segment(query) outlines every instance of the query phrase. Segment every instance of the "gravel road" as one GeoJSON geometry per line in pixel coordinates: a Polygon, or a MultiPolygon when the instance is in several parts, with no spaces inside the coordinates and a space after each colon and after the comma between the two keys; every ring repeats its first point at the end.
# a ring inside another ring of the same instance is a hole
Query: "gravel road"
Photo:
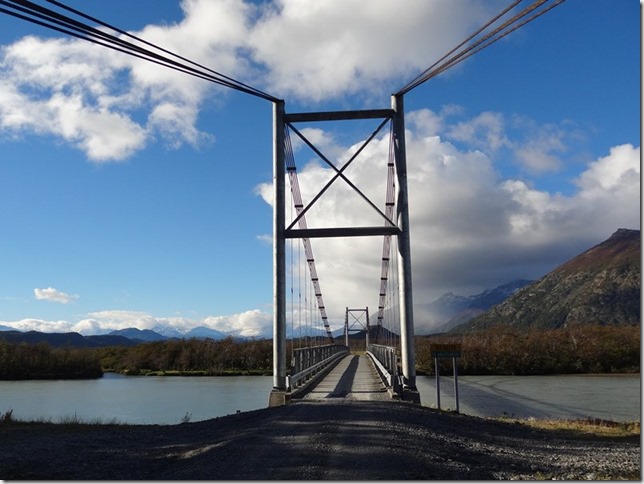
{"type": "Polygon", "coordinates": [[[241,413],[206,421],[173,425],[121,425],[113,426],[13,423],[0,424],[0,479],[132,480],[329,479],[360,480],[505,479],[641,479],[640,436],[623,438],[591,437],[568,432],[536,430],[519,424],[442,412],[404,402],[353,401],[330,399],[324,402],[302,401],[286,406],[241,413]]]}

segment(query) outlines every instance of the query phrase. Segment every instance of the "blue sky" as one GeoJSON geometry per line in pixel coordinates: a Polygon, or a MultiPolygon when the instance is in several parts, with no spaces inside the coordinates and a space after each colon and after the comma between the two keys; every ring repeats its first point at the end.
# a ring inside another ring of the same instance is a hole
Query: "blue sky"
{"type": "MultiPolygon", "coordinates": [[[[272,106],[269,102],[167,72],[95,46],[66,38],[39,27],[0,13],[0,279],[0,324],[24,330],[99,332],[132,326],[150,328],[161,325],[184,330],[201,324],[233,334],[271,335],[272,282],[270,185],[272,173],[272,106]]],[[[537,278],[621,228],[640,229],[640,3],[633,0],[570,0],[454,68],[411,91],[405,98],[410,186],[413,281],[417,333],[432,326],[423,306],[448,291],[467,296],[518,278],[537,278]]],[[[287,1],[275,2],[138,0],[134,12],[130,1],[66,2],[84,11],[286,100],[286,112],[388,108],[391,95],[510,2],[410,1],[403,12],[394,1],[287,1]]],[[[380,240],[313,241],[331,326],[342,325],[345,306],[376,307],[379,280],[380,240]]],[[[358,124],[305,127],[327,152],[341,157],[374,128],[358,124]]],[[[347,193],[332,190],[308,225],[357,224],[365,214],[359,205],[353,214],[343,208],[347,193]]],[[[372,165],[388,148],[380,139],[351,175],[378,199],[380,189],[372,165]]],[[[304,196],[329,173],[304,149],[297,151],[304,196]]]]}

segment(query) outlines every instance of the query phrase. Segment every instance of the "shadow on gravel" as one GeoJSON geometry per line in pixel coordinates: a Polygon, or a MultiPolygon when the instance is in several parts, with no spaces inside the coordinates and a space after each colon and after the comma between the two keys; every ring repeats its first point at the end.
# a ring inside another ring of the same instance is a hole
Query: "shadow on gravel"
{"type": "Polygon", "coordinates": [[[298,402],[287,406],[242,413],[208,421],[169,426],[77,426],[69,428],[53,424],[0,426],[0,475],[3,479],[134,480],[331,479],[392,480],[415,479],[495,479],[516,477],[581,479],[601,468],[605,474],[596,477],[639,477],[639,438],[631,442],[577,439],[554,432],[539,431],[517,425],[437,411],[404,402],[348,402],[337,400],[321,402],[298,402]]]}

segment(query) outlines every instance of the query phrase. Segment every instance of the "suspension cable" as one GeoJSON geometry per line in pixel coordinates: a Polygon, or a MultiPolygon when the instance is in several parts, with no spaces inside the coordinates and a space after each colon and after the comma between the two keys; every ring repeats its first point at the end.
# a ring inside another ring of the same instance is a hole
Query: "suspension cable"
{"type": "MultiPolygon", "coordinates": [[[[303,205],[295,161],[290,136],[290,131],[286,125],[285,130],[285,160],[287,173],[290,183],[294,206],[300,229],[307,229],[306,218],[302,215],[303,205]]],[[[301,238],[305,256],[318,305],[318,307],[329,341],[333,343],[334,339],[330,328],[317,272],[310,239],[308,238],[301,238]]]]}
{"type": "Polygon", "coordinates": [[[27,0],[0,0],[0,13],[4,13],[38,25],[142,59],[219,85],[274,102],[279,101],[276,97],[188,59],[116,27],[65,5],[55,0],[46,0],[51,4],[86,19],[108,28],[156,50],[156,52],[135,44],[60,13],[27,0]],[[171,58],[158,52],[173,56],[171,58]]]}
{"type": "Polygon", "coordinates": [[[452,57],[448,57],[455,52],[465,44],[481,33],[515,6],[523,0],[518,0],[513,3],[486,23],[485,25],[477,30],[464,41],[423,72],[413,80],[398,91],[395,95],[403,95],[427,81],[466,59],[547,12],[561,3],[566,0],[555,0],[554,3],[536,12],[525,20],[510,28],[510,26],[531,13],[546,3],[551,0],[537,0],[513,17],[471,45],[461,52],[452,57]],[[446,61],[441,64],[444,59],[446,61]]]}
{"type": "MultiPolygon", "coordinates": [[[[390,261],[391,247],[391,236],[386,234],[383,238],[383,243],[381,264],[379,300],[378,306],[376,338],[381,334],[387,299],[390,261]]],[[[396,185],[395,185],[394,140],[393,125],[390,126],[389,143],[389,152],[387,164],[386,198],[385,201],[385,214],[387,220],[392,220],[395,207],[395,201],[396,185]]]]}

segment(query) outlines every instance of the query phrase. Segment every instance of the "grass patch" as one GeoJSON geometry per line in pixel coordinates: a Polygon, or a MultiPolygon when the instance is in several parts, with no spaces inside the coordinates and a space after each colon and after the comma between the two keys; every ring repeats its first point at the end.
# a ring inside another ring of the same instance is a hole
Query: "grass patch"
{"type": "Polygon", "coordinates": [[[75,413],[72,415],[62,416],[55,420],[50,418],[42,418],[30,420],[19,419],[13,416],[13,409],[10,409],[5,412],[0,414],[0,426],[16,424],[56,424],[70,426],[80,425],[84,426],[127,425],[115,418],[107,420],[96,418],[85,420],[80,417],[75,413]]]}
{"type": "Polygon", "coordinates": [[[607,420],[591,418],[577,419],[538,419],[534,418],[518,419],[502,417],[499,420],[528,426],[534,428],[547,430],[564,431],[591,436],[614,437],[623,437],[640,436],[641,426],[640,422],[616,422],[607,420]]]}

